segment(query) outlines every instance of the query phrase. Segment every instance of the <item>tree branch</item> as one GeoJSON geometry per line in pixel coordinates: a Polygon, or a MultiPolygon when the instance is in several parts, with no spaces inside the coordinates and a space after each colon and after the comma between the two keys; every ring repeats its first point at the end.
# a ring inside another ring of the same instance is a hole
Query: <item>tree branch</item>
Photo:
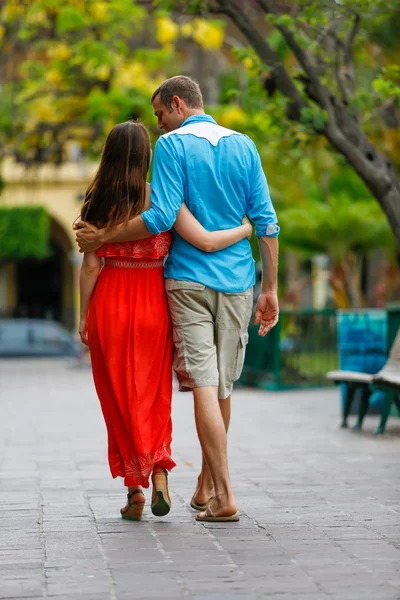
{"type": "Polygon", "coordinates": [[[273,76],[275,80],[277,89],[291,102],[290,115],[290,119],[300,119],[301,109],[306,106],[305,102],[279,58],[262,36],[254,24],[233,0],[217,0],[219,13],[229,17],[253,47],[263,62],[271,67],[273,76]]]}
{"type": "Polygon", "coordinates": [[[354,94],[355,80],[355,72],[353,56],[353,45],[356,37],[359,31],[361,19],[359,14],[355,13],[353,25],[346,42],[344,50],[344,64],[346,68],[346,72],[344,74],[347,79],[347,92],[350,97],[354,94]]]}
{"type": "MultiPolygon", "coordinates": [[[[318,98],[318,102],[323,109],[329,110],[329,96],[328,92],[321,82],[305,51],[300,46],[296,41],[292,32],[285,26],[278,23],[276,27],[281,33],[307,75],[313,89],[313,94],[318,98]]],[[[267,14],[278,14],[270,0],[257,0],[260,7],[264,9],[267,14]]]]}
{"type": "Polygon", "coordinates": [[[356,13],[355,16],[352,28],[349,34],[346,45],[346,51],[345,60],[352,60],[353,50],[353,44],[356,37],[359,31],[361,20],[360,14],[356,13]]]}
{"type": "Polygon", "coordinates": [[[347,103],[349,99],[349,95],[347,90],[343,82],[341,72],[340,49],[335,37],[335,50],[334,69],[335,79],[338,87],[341,93],[342,99],[347,103]]]}

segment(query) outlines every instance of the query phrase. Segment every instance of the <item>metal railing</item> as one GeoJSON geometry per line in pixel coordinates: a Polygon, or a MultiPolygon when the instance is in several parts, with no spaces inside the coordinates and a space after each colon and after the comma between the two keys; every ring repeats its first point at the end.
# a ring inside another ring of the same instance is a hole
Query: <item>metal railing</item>
{"type": "Polygon", "coordinates": [[[310,309],[301,311],[281,311],[279,323],[265,338],[258,337],[258,327],[250,326],[249,331],[249,344],[247,350],[244,367],[240,383],[265,389],[286,389],[329,385],[325,377],[326,371],[338,368],[336,309],[319,310],[310,309]]]}

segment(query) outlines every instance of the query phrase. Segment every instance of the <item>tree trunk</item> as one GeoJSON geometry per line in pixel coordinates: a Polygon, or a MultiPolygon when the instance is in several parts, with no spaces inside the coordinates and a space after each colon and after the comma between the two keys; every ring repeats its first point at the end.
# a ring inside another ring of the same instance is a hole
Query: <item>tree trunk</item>
{"type": "Polygon", "coordinates": [[[344,156],[367,186],[380,205],[387,218],[400,249],[400,182],[396,174],[392,163],[384,158],[369,140],[355,120],[350,116],[345,107],[336,97],[331,96],[330,101],[331,107],[330,120],[325,129],[321,132],[338,152],[344,156]]]}

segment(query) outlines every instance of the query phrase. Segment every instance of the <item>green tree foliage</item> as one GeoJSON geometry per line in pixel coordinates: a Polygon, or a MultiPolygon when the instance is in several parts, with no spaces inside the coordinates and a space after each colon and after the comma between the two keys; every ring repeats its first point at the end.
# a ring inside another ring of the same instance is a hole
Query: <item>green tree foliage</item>
{"type": "Polygon", "coordinates": [[[97,156],[104,141],[104,136],[115,123],[131,118],[150,117],[151,109],[149,98],[154,88],[177,63],[172,60],[172,47],[157,41],[157,22],[149,20],[146,10],[131,0],[6,0],[0,13],[0,82],[2,86],[0,105],[0,145],[3,155],[9,151],[25,162],[35,161],[60,162],[64,159],[63,150],[68,139],[78,140],[89,155],[97,156]]]}
{"type": "Polygon", "coordinates": [[[104,137],[115,123],[131,118],[142,118],[150,126],[155,123],[150,98],[155,88],[166,78],[181,72],[182,54],[174,43],[179,39],[181,44],[190,38],[198,46],[219,49],[223,41],[223,28],[220,21],[206,20],[198,18],[177,25],[164,11],[148,12],[139,0],[5,0],[0,11],[0,83],[2,90],[0,101],[0,159],[10,153],[23,162],[62,162],[65,158],[63,151],[67,140],[79,141],[86,154],[97,158],[104,142],[104,137]]]}
{"type": "Polygon", "coordinates": [[[0,207],[0,237],[1,241],[0,250],[0,260],[20,260],[28,258],[34,258],[38,259],[45,258],[49,253],[50,218],[47,212],[43,207],[35,206],[25,206],[21,207],[0,207]]]}

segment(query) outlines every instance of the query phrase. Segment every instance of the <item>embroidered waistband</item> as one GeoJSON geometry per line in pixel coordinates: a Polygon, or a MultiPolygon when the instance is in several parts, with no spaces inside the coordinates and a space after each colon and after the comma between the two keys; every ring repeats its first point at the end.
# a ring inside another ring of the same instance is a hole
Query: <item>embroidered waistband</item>
{"type": "Polygon", "coordinates": [[[145,269],[150,268],[157,268],[162,267],[164,263],[163,259],[146,260],[134,259],[128,259],[130,258],[124,260],[111,258],[105,258],[105,266],[108,266],[122,268],[145,269]]]}

